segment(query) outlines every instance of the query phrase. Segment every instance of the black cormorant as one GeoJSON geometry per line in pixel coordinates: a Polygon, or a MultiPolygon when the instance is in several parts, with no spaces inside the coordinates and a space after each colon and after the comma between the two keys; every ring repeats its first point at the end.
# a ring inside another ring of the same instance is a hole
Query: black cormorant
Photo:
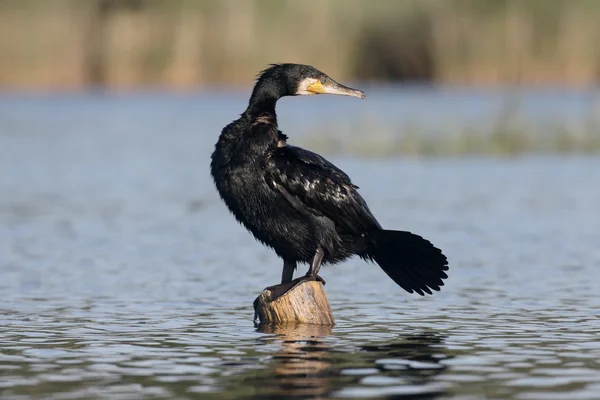
{"type": "Polygon", "coordinates": [[[375,261],[397,284],[410,293],[431,294],[431,289],[439,291],[447,274],[447,260],[440,250],[418,235],[403,231],[384,230],[372,213],[347,174],[318,154],[286,143],[287,137],[278,128],[275,108],[277,100],[284,96],[324,94],[333,94],[365,98],[364,92],[343,86],[312,66],[295,64],[276,64],[263,71],[258,77],[247,108],[241,117],[224,128],[212,154],[211,173],[220,196],[237,220],[242,224],[262,243],[272,248],[283,261],[282,283],[291,282],[297,263],[308,263],[310,267],[306,276],[311,279],[323,280],[317,275],[322,263],[335,264],[357,255],[366,260],[375,261]]]}

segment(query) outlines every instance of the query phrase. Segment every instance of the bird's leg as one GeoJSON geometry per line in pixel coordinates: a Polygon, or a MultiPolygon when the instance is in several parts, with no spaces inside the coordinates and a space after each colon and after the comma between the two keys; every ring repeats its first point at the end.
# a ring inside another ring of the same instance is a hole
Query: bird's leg
{"type": "Polygon", "coordinates": [[[317,280],[325,284],[325,280],[318,275],[324,255],[324,249],[320,246],[318,246],[316,251],[311,265],[306,275],[308,277],[313,277],[317,280]]]}
{"type": "Polygon", "coordinates": [[[296,268],[296,262],[292,262],[284,260],[281,283],[284,283],[291,282],[293,277],[293,274],[296,268]]]}

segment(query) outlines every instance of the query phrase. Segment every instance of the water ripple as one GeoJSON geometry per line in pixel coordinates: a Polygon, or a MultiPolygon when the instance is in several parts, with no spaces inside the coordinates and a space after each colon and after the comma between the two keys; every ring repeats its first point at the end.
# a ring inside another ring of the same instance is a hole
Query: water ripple
{"type": "MultiPolygon", "coordinates": [[[[463,399],[597,399],[600,392],[600,293],[595,287],[600,278],[600,189],[590,171],[600,171],[600,160],[592,158],[526,158],[510,160],[334,160],[352,176],[385,227],[417,231],[444,249],[451,261],[450,277],[443,291],[425,299],[406,295],[375,266],[356,260],[322,271],[337,322],[334,328],[304,326],[254,327],[252,302],[261,289],[280,278],[281,262],[238,226],[221,204],[207,174],[208,157],[222,121],[205,122],[201,114],[180,114],[180,128],[166,134],[148,124],[125,135],[120,131],[73,131],[66,113],[55,115],[62,129],[51,134],[34,130],[21,135],[0,135],[0,398],[5,399],[159,398],[286,399],[312,398],[463,399]]],[[[130,118],[128,113],[104,104],[105,118],[130,118]]]]}

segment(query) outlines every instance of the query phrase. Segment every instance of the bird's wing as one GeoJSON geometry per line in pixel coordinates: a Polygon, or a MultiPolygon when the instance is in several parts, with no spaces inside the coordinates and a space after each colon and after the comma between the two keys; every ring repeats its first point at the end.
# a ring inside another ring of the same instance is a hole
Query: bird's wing
{"type": "Polygon", "coordinates": [[[318,154],[293,146],[284,146],[273,152],[267,163],[265,178],[270,187],[282,194],[297,210],[319,216],[325,216],[332,220],[337,226],[350,233],[363,233],[367,230],[379,226],[364,200],[357,191],[358,187],[353,184],[347,174],[318,154]]]}

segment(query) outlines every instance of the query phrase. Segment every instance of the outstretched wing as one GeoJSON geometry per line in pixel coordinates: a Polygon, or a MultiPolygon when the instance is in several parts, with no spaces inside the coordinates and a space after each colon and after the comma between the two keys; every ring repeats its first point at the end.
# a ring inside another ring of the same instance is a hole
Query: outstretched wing
{"type": "Polygon", "coordinates": [[[288,145],[275,150],[267,162],[265,179],[269,185],[283,196],[299,211],[317,216],[325,216],[332,220],[336,226],[349,233],[360,234],[379,225],[364,200],[357,191],[358,187],[353,184],[348,175],[320,155],[298,147],[288,145]]]}

